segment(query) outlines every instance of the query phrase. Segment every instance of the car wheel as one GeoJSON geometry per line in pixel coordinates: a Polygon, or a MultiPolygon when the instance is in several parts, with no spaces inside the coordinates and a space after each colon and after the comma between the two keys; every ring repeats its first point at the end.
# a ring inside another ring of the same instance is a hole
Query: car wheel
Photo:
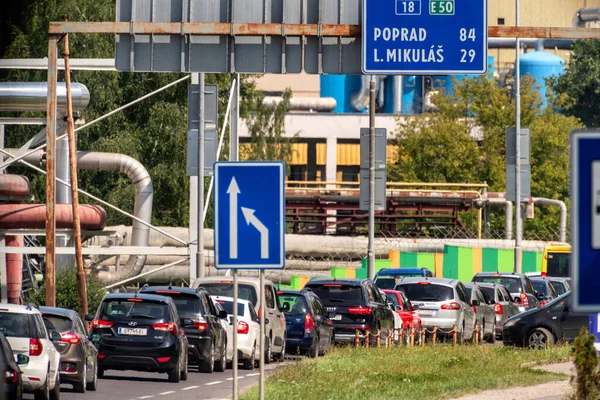
{"type": "Polygon", "coordinates": [[[496,327],[495,323],[492,325],[492,329],[489,337],[488,338],[488,343],[494,344],[496,340],[496,327]]]}
{"type": "Polygon", "coordinates": [[[105,369],[99,366],[97,368],[97,376],[98,378],[102,378],[104,377],[105,369]]]}
{"type": "MultiPolygon", "coordinates": [[[[286,349],[286,336],[284,335],[282,347],[281,352],[278,356],[277,359],[282,362],[285,361],[286,349]]],[[[317,348],[318,350],[318,345],[317,348]]]]}
{"type": "Polygon", "coordinates": [[[94,370],[93,377],[92,381],[87,383],[86,387],[88,391],[95,391],[97,390],[98,382],[98,367],[96,363],[94,366],[94,370]]]}
{"type": "Polygon", "coordinates": [[[266,338],[265,339],[265,343],[264,362],[266,364],[270,364],[272,359],[272,352],[271,343],[271,339],[272,338],[268,337],[266,338]]]}
{"type": "Polygon", "coordinates": [[[464,345],[465,335],[465,323],[463,322],[461,331],[457,333],[458,337],[457,338],[457,343],[462,345],[463,343],[464,345]]]}
{"type": "Polygon", "coordinates": [[[529,333],[526,340],[527,346],[531,349],[539,350],[540,349],[545,349],[549,346],[554,344],[554,338],[551,332],[544,328],[538,327],[529,333]]]}
{"type": "Polygon", "coordinates": [[[185,361],[183,365],[183,369],[181,371],[180,380],[182,381],[186,381],[188,378],[188,362],[187,357],[186,355],[185,361]]]}
{"type": "Polygon", "coordinates": [[[51,400],[59,400],[60,398],[60,374],[58,370],[56,374],[56,375],[54,388],[50,391],[49,396],[51,400]]]}
{"type": "Polygon", "coordinates": [[[216,362],[214,370],[218,372],[223,372],[225,371],[227,362],[226,361],[226,342],[223,342],[223,345],[220,350],[220,357],[216,362]]]}
{"type": "Polygon", "coordinates": [[[247,359],[243,360],[243,369],[248,370],[254,370],[255,366],[255,360],[256,342],[253,347],[251,355],[249,359],[247,359]]]}
{"type": "Polygon", "coordinates": [[[37,400],[49,400],[50,398],[50,391],[49,386],[47,380],[43,387],[34,393],[34,399],[37,400]]]}
{"type": "Polygon", "coordinates": [[[484,319],[482,322],[482,324],[481,329],[479,333],[480,337],[479,338],[479,343],[483,343],[484,342],[485,334],[485,328],[486,324],[484,319]]]}
{"type": "Polygon", "coordinates": [[[310,348],[309,349],[309,356],[312,358],[316,358],[317,356],[320,339],[318,335],[315,335],[313,342],[310,348]]]}
{"type": "Polygon", "coordinates": [[[181,378],[181,359],[179,359],[175,367],[168,371],[168,381],[173,383],[177,383],[180,382],[181,378]]]}
{"type": "Polygon", "coordinates": [[[214,351],[215,353],[214,343],[211,350],[209,353],[209,358],[200,362],[200,370],[203,372],[208,373],[212,373],[214,370],[215,358],[214,351]]]}
{"type": "Polygon", "coordinates": [[[86,389],[87,377],[87,365],[84,361],[84,367],[81,381],[73,383],[73,388],[75,392],[80,393],[85,393],[86,389]]]}

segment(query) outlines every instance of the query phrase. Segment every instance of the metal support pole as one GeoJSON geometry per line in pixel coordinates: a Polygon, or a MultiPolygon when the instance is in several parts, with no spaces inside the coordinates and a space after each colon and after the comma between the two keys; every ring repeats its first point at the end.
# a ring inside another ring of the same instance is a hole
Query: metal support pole
{"type": "Polygon", "coordinates": [[[46,169],[47,173],[46,180],[46,272],[45,276],[46,290],[46,306],[56,306],[55,297],[55,264],[56,256],[55,252],[56,248],[55,236],[56,230],[55,207],[55,179],[56,175],[55,166],[56,136],[56,113],[57,91],[57,52],[58,36],[50,35],[48,42],[48,71],[47,78],[48,86],[46,138],[46,169]]]}
{"type": "Polygon", "coordinates": [[[233,338],[233,358],[232,362],[233,374],[233,400],[238,400],[238,350],[237,338],[238,322],[238,271],[233,269],[233,291],[234,295],[233,308],[233,324],[232,328],[233,338]]]}
{"type": "Polygon", "coordinates": [[[259,273],[260,279],[260,299],[261,297],[260,306],[260,341],[259,376],[259,399],[264,400],[264,389],[265,373],[264,369],[265,359],[265,301],[266,303],[265,294],[265,286],[264,270],[261,269],[259,273]]]}
{"type": "MultiPolygon", "coordinates": [[[[516,129],[515,154],[516,158],[515,175],[515,192],[516,196],[515,209],[515,239],[514,264],[516,273],[521,273],[522,269],[521,262],[521,248],[522,226],[521,201],[521,150],[520,146],[521,130],[520,77],[520,39],[517,37],[516,42],[515,81],[515,123],[516,129]]],[[[516,0],[516,26],[520,26],[520,1],[516,0]]]]}
{"type": "Polygon", "coordinates": [[[199,160],[198,164],[197,211],[198,218],[197,233],[197,253],[196,257],[197,267],[197,277],[201,278],[206,275],[204,257],[204,214],[203,210],[204,206],[204,152],[205,124],[204,119],[205,97],[205,73],[199,73],[200,97],[200,112],[199,121],[198,144],[199,160]]]}
{"type": "Polygon", "coordinates": [[[77,165],[77,153],[74,130],[74,123],[72,105],[72,97],[71,88],[69,50],[69,36],[67,33],[64,38],[64,54],[66,95],[67,109],[67,128],[69,147],[69,161],[71,180],[71,187],[72,205],[76,263],[77,267],[77,286],[79,314],[83,320],[88,313],[88,305],[86,281],[86,276],[84,271],[82,250],[81,237],[81,231],[78,194],[77,165]]]}
{"type": "Polygon", "coordinates": [[[375,265],[374,248],[374,235],[375,225],[374,221],[375,211],[375,153],[375,77],[371,75],[370,84],[370,89],[369,93],[370,97],[369,116],[369,200],[368,223],[368,249],[367,270],[369,280],[374,278],[375,265]]]}
{"type": "Polygon", "coordinates": [[[238,134],[239,116],[239,105],[240,95],[239,97],[240,89],[240,74],[236,74],[232,76],[232,83],[235,84],[235,88],[232,92],[233,98],[231,104],[232,104],[232,108],[230,116],[230,138],[229,161],[238,161],[239,157],[239,138],[238,134]]]}
{"type": "MultiPolygon", "coordinates": [[[[7,277],[7,273],[6,254],[0,254],[0,302],[4,303],[8,303],[7,290],[7,285],[8,281],[7,277]]],[[[0,234],[0,246],[5,248],[6,244],[5,239],[5,234],[0,234]]]]}

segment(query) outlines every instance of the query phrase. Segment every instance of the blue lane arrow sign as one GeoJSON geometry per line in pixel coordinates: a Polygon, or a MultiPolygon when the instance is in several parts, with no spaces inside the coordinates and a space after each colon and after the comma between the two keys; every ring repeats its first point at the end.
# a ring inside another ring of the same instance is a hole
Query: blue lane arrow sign
{"type": "Polygon", "coordinates": [[[279,269],[285,266],[285,206],[284,191],[285,165],[281,162],[217,162],[215,166],[215,215],[214,219],[215,237],[215,266],[219,269],[279,269]]]}

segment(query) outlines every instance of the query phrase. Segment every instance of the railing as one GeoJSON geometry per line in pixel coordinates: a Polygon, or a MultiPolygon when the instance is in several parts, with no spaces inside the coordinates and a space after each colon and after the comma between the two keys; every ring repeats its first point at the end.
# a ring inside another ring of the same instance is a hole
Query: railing
{"type": "MultiPolygon", "coordinates": [[[[455,324],[451,330],[443,330],[435,326],[430,330],[422,326],[417,329],[414,327],[407,329],[378,329],[375,333],[371,333],[371,330],[363,330],[355,329],[354,348],[360,347],[369,348],[371,344],[375,347],[383,347],[388,348],[394,345],[410,347],[415,347],[415,342],[419,347],[424,347],[427,342],[427,334],[431,334],[430,345],[437,345],[437,334],[451,335],[453,347],[459,344],[464,344],[464,332],[462,332],[459,340],[457,327],[455,324]]],[[[472,341],[475,345],[479,345],[484,339],[478,325],[476,325],[473,334],[472,341]]]]}

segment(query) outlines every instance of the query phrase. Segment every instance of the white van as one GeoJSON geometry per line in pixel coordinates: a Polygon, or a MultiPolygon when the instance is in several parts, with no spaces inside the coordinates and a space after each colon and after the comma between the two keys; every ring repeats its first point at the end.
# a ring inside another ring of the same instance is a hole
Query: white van
{"type": "MultiPolygon", "coordinates": [[[[285,315],[278,305],[277,292],[273,283],[269,280],[265,280],[265,300],[266,304],[265,311],[265,363],[270,363],[272,358],[283,361],[285,357],[286,343],[286,324],[285,315]]],[[[233,297],[233,277],[215,276],[196,279],[192,285],[192,289],[201,286],[212,296],[222,296],[233,297]]],[[[251,301],[260,317],[260,282],[259,278],[238,277],[238,298],[251,301]]]]}

